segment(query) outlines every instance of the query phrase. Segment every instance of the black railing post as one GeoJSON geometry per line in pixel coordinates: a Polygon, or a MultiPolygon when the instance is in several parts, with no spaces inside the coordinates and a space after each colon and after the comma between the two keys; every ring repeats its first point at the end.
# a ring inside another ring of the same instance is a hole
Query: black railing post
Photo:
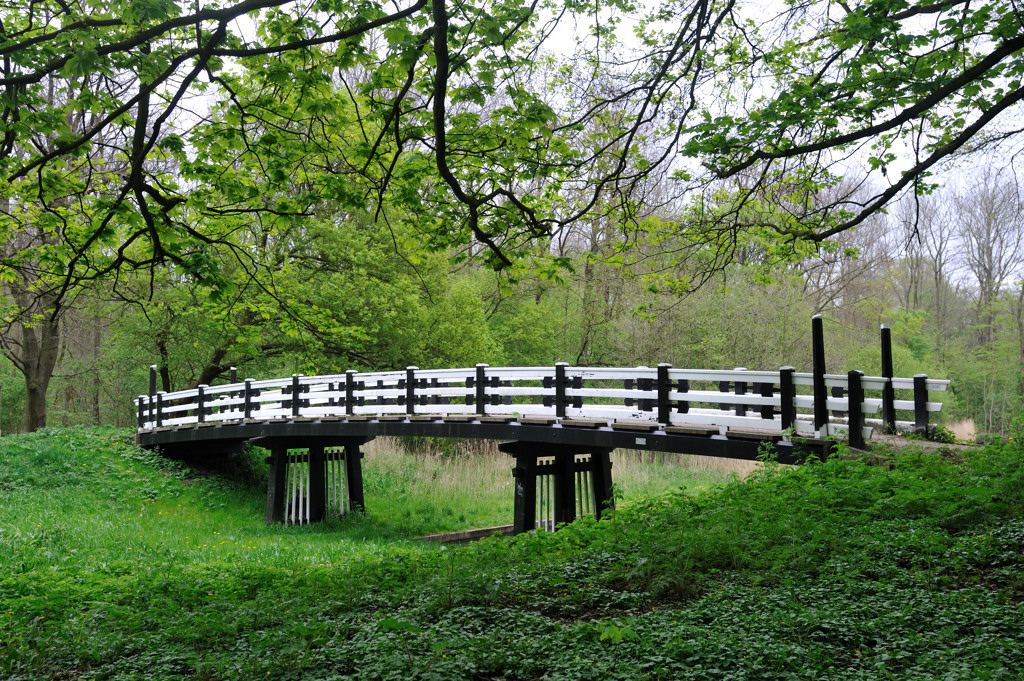
{"type": "Polygon", "coordinates": [[[148,391],[149,401],[148,409],[149,413],[149,421],[154,421],[154,407],[153,403],[156,392],[157,380],[157,364],[150,365],[149,380],[149,393],[148,391]]]}
{"type": "Polygon", "coordinates": [[[915,431],[918,435],[927,436],[929,424],[929,419],[927,409],[928,394],[927,383],[927,376],[924,374],[917,374],[913,377],[914,385],[914,401],[915,423],[915,431]]]}
{"type": "MultiPolygon", "coordinates": [[[[747,382],[738,380],[734,382],[734,391],[737,396],[741,396],[746,394],[747,382]]],[[[735,414],[738,416],[746,416],[746,405],[738,402],[735,406],[735,414]]],[[[738,367],[734,370],[738,372],[748,370],[744,367],[738,367]]]]}
{"type": "Polygon", "coordinates": [[[863,406],[864,394],[862,382],[863,372],[856,370],[848,371],[848,388],[847,392],[848,406],[848,417],[849,433],[848,438],[849,446],[858,449],[863,449],[865,445],[863,432],[864,422],[864,415],[863,406]]]}
{"type": "Polygon", "coordinates": [[[779,374],[780,394],[780,412],[783,430],[794,429],[796,420],[795,387],[793,379],[795,368],[790,366],[785,366],[780,368],[779,374]]]}
{"type": "Polygon", "coordinates": [[[205,401],[205,391],[206,385],[200,384],[197,388],[197,414],[199,423],[204,423],[206,414],[205,401]]]}
{"type": "Polygon", "coordinates": [[[419,368],[414,366],[409,366],[406,370],[406,413],[412,416],[415,412],[415,370],[419,368]]]}
{"type": "Polygon", "coordinates": [[[253,407],[253,399],[252,379],[246,379],[244,383],[244,418],[247,420],[251,418],[253,407]]]}
{"type": "Polygon", "coordinates": [[[657,400],[658,422],[662,424],[670,424],[671,407],[669,399],[669,393],[671,389],[671,383],[669,379],[669,370],[672,365],[667,363],[659,363],[657,367],[657,400]]]}
{"type": "Polygon", "coordinates": [[[138,396],[138,428],[145,428],[146,423],[145,396],[138,396]]]}
{"type": "MultiPolygon", "coordinates": [[[[762,382],[757,385],[757,391],[762,398],[770,398],[774,396],[774,384],[771,382],[762,382]]],[[[770,404],[763,404],[760,409],[760,415],[763,420],[772,420],[774,417],[774,407],[770,404]]]]}
{"type": "Polygon", "coordinates": [[[475,393],[476,413],[481,416],[486,414],[486,372],[487,364],[478,363],[475,368],[475,393]]]}
{"type": "Polygon", "coordinates": [[[825,382],[825,358],[822,315],[818,314],[812,317],[813,388],[814,404],[814,427],[821,437],[827,436],[828,415],[827,404],[828,399],[825,382]]]}
{"type": "Polygon", "coordinates": [[[354,378],[357,372],[354,370],[346,370],[345,395],[345,409],[346,415],[354,415],[355,398],[354,396],[355,386],[355,382],[354,378]]]}
{"type": "Polygon", "coordinates": [[[156,427],[162,427],[163,421],[163,398],[165,394],[164,391],[159,391],[156,396],[156,427]]]}
{"type": "MultiPolygon", "coordinates": [[[[690,385],[689,379],[685,379],[678,380],[677,391],[681,393],[688,393],[690,385]]],[[[689,409],[689,402],[683,399],[681,399],[677,404],[677,412],[683,414],[688,413],[689,409]]]]}
{"type": "Polygon", "coordinates": [[[892,433],[896,432],[896,421],[894,403],[894,389],[892,383],[894,372],[893,365],[891,331],[889,327],[883,324],[880,331],[881,343],[881,352],[882,376],[885,380],[882,391],[882,416],[885,432],[892,433]]]}
{"type": "Polygon", "coordinates": [[[293,417],[299,417],[300,413],[299,391],[300,389],[299,378],[300,374],[292,374],[291,393],[291,409],[293,417]]]}
{"type": "MultiPolygon", "coordinates": [[[[831,386],[830,393],[833,398],[843,398],[846,394],[846,390],[841,386],[831,386]]],[[[846,416],[846,412],[840,409],[832,410],[832,415],[837,418],[842,418],[846,416]]]]}
{"type": "Polygon", "coordinates": [[[564,362],[560,362],[555,364],[555,403],[556,417],[563,418],[566,416],[566,390],[567,386],[566,371],[568,364],[564,362]]]}

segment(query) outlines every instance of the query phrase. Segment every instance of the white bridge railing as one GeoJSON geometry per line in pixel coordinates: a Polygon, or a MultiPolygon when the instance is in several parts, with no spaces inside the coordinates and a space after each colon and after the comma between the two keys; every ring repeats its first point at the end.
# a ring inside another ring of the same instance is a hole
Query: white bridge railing
{"type": "Polygon", "coordinates": [[[702,427],[721,430],[756,429],[791,432],[821,437],[847,433],[853,443],[871,436],[872,426],[886,425],[891,429],[927,431],[929,414],[940,411],[941,403],[928,401],[929,390],[944,391],[950,382],[919,375],[912,378],[868,377],[857,371],[845,375],[800,373],[787,366],[777,371],[675,369],[669,366],[626,368],[581,368],[560,364],[553,367],[492,367],[482,364],[472,368],[375,372],[252,380],[167,393],[163,392],[138,397],[138,427],[140,431],[242,422],[305,419],[338,419],[363,420],[376,418],[517,420],[521,421],[594,419],[625,427],[651,423],[667,428],[702,427]],[[911,418],[899,420],[896,412],[911,412],[911,418]],[[852,424],[858,424],[859,433],[849,433],[852,424]]]}

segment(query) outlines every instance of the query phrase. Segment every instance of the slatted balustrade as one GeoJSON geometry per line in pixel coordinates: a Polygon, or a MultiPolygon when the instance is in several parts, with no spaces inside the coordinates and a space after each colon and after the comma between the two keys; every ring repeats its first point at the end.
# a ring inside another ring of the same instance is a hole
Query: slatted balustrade
{"type": "Polygon", "coordinates": [[[927,392],[945,390],[949,382],[921,377],[893,378],[824,374],[826,410],[844,416],[815,424],[814,375],[786,368],[776,371],[674,369],[668,366],[627,368],[577,368],[561,364],[554,367],[491,367],[484,365],[462,369],[390,371],[321,376],[295,375],[286,379],[255,380],[138,397],[138,424],[140,432],[156,429],[190,427],[238,422],[308,419],[386,419],[415,417],[422,420],[503,417],[519,421],[548,416],[563,421],[595,419],[608,425],[649,423],[654,427],[693,426],[718,427],[723,435],[731,430],[754,429],[823,437],[848,434],[851,417],[861,423],[861,438],[869,438],[873,428],[884,424],[880,418],[886,386],[914,393],[914,399],[892,399],[893,412],[911,412],[912,419],[895,419],[896,429],[911,430],[927,427],[928,414],[940,411],[942,403],[929,401],[927,392]],[[850,403],[851,389],[863,395],[858,403],[850,403]]]}

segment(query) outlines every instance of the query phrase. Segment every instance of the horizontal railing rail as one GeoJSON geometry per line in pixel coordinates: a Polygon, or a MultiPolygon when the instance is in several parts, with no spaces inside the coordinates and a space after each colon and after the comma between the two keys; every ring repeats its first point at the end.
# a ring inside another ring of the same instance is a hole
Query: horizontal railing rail
{"type": "Polygon", "coordinates": [[[665,428],[689,426],[728,429],[759,429],[825,437],[846,433],[853,444],[871,436],[873,428],[927,431],[929,414],[941,411],[942,403],[929,401],[929,391],[945,391],[950,382],[920,375],[910,378],[869,377],[857,372],[824,375],[820,383],[829,392],[822,394],[815,375],[784,367],[777,371],[675,369],[665,363],[656,367],[614,368],[581,368],[559,363],[553,367],[492,367],[482,364],[470,368],[365,372],[241,381],[174,392],[157,392],[137,398],[139,431],[217,424],[287,419],[466,418],[553,419],[567,421],[592,419],[608,421],[605,425],[649,423],[665,428]],[[912,419],[875,418],[880,413],[912,412],[912,419]],[[895,399],[895,390],[912,391],[912,399],[895,399]],[[815,409],[823,400],[826,410],[815,409]]]}

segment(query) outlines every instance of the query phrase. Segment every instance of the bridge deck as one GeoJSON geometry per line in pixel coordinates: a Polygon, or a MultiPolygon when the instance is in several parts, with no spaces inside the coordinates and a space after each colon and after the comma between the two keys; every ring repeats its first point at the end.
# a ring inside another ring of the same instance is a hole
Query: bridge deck
{"type": "Polygon", "coordinates": [[[504,419],[498,420],[465,419],[451,420],[394,417],[381,419],[320,419],[306,418],[220,423],[147,430],[136,435],[138,443],[145,447],[192,453],[231,451],[248,442],[265,446],[275,440],[287,440],[293,448],[342,446],[353,439],[369,440],[379,436],[484,439],[615,449],[619,448],[704,455],[750,460],[756,459],[761,452],[763,442],[771,442],[781,463],[797,463],[810,454],[823,455],[825,441],[808,437],[783,440],[781,431],[726,430],[723,435],[720,428],[659,426],[655,423],[633,424],[609,423],[583,423],[579,418],[541,424],[504,419]]]}

